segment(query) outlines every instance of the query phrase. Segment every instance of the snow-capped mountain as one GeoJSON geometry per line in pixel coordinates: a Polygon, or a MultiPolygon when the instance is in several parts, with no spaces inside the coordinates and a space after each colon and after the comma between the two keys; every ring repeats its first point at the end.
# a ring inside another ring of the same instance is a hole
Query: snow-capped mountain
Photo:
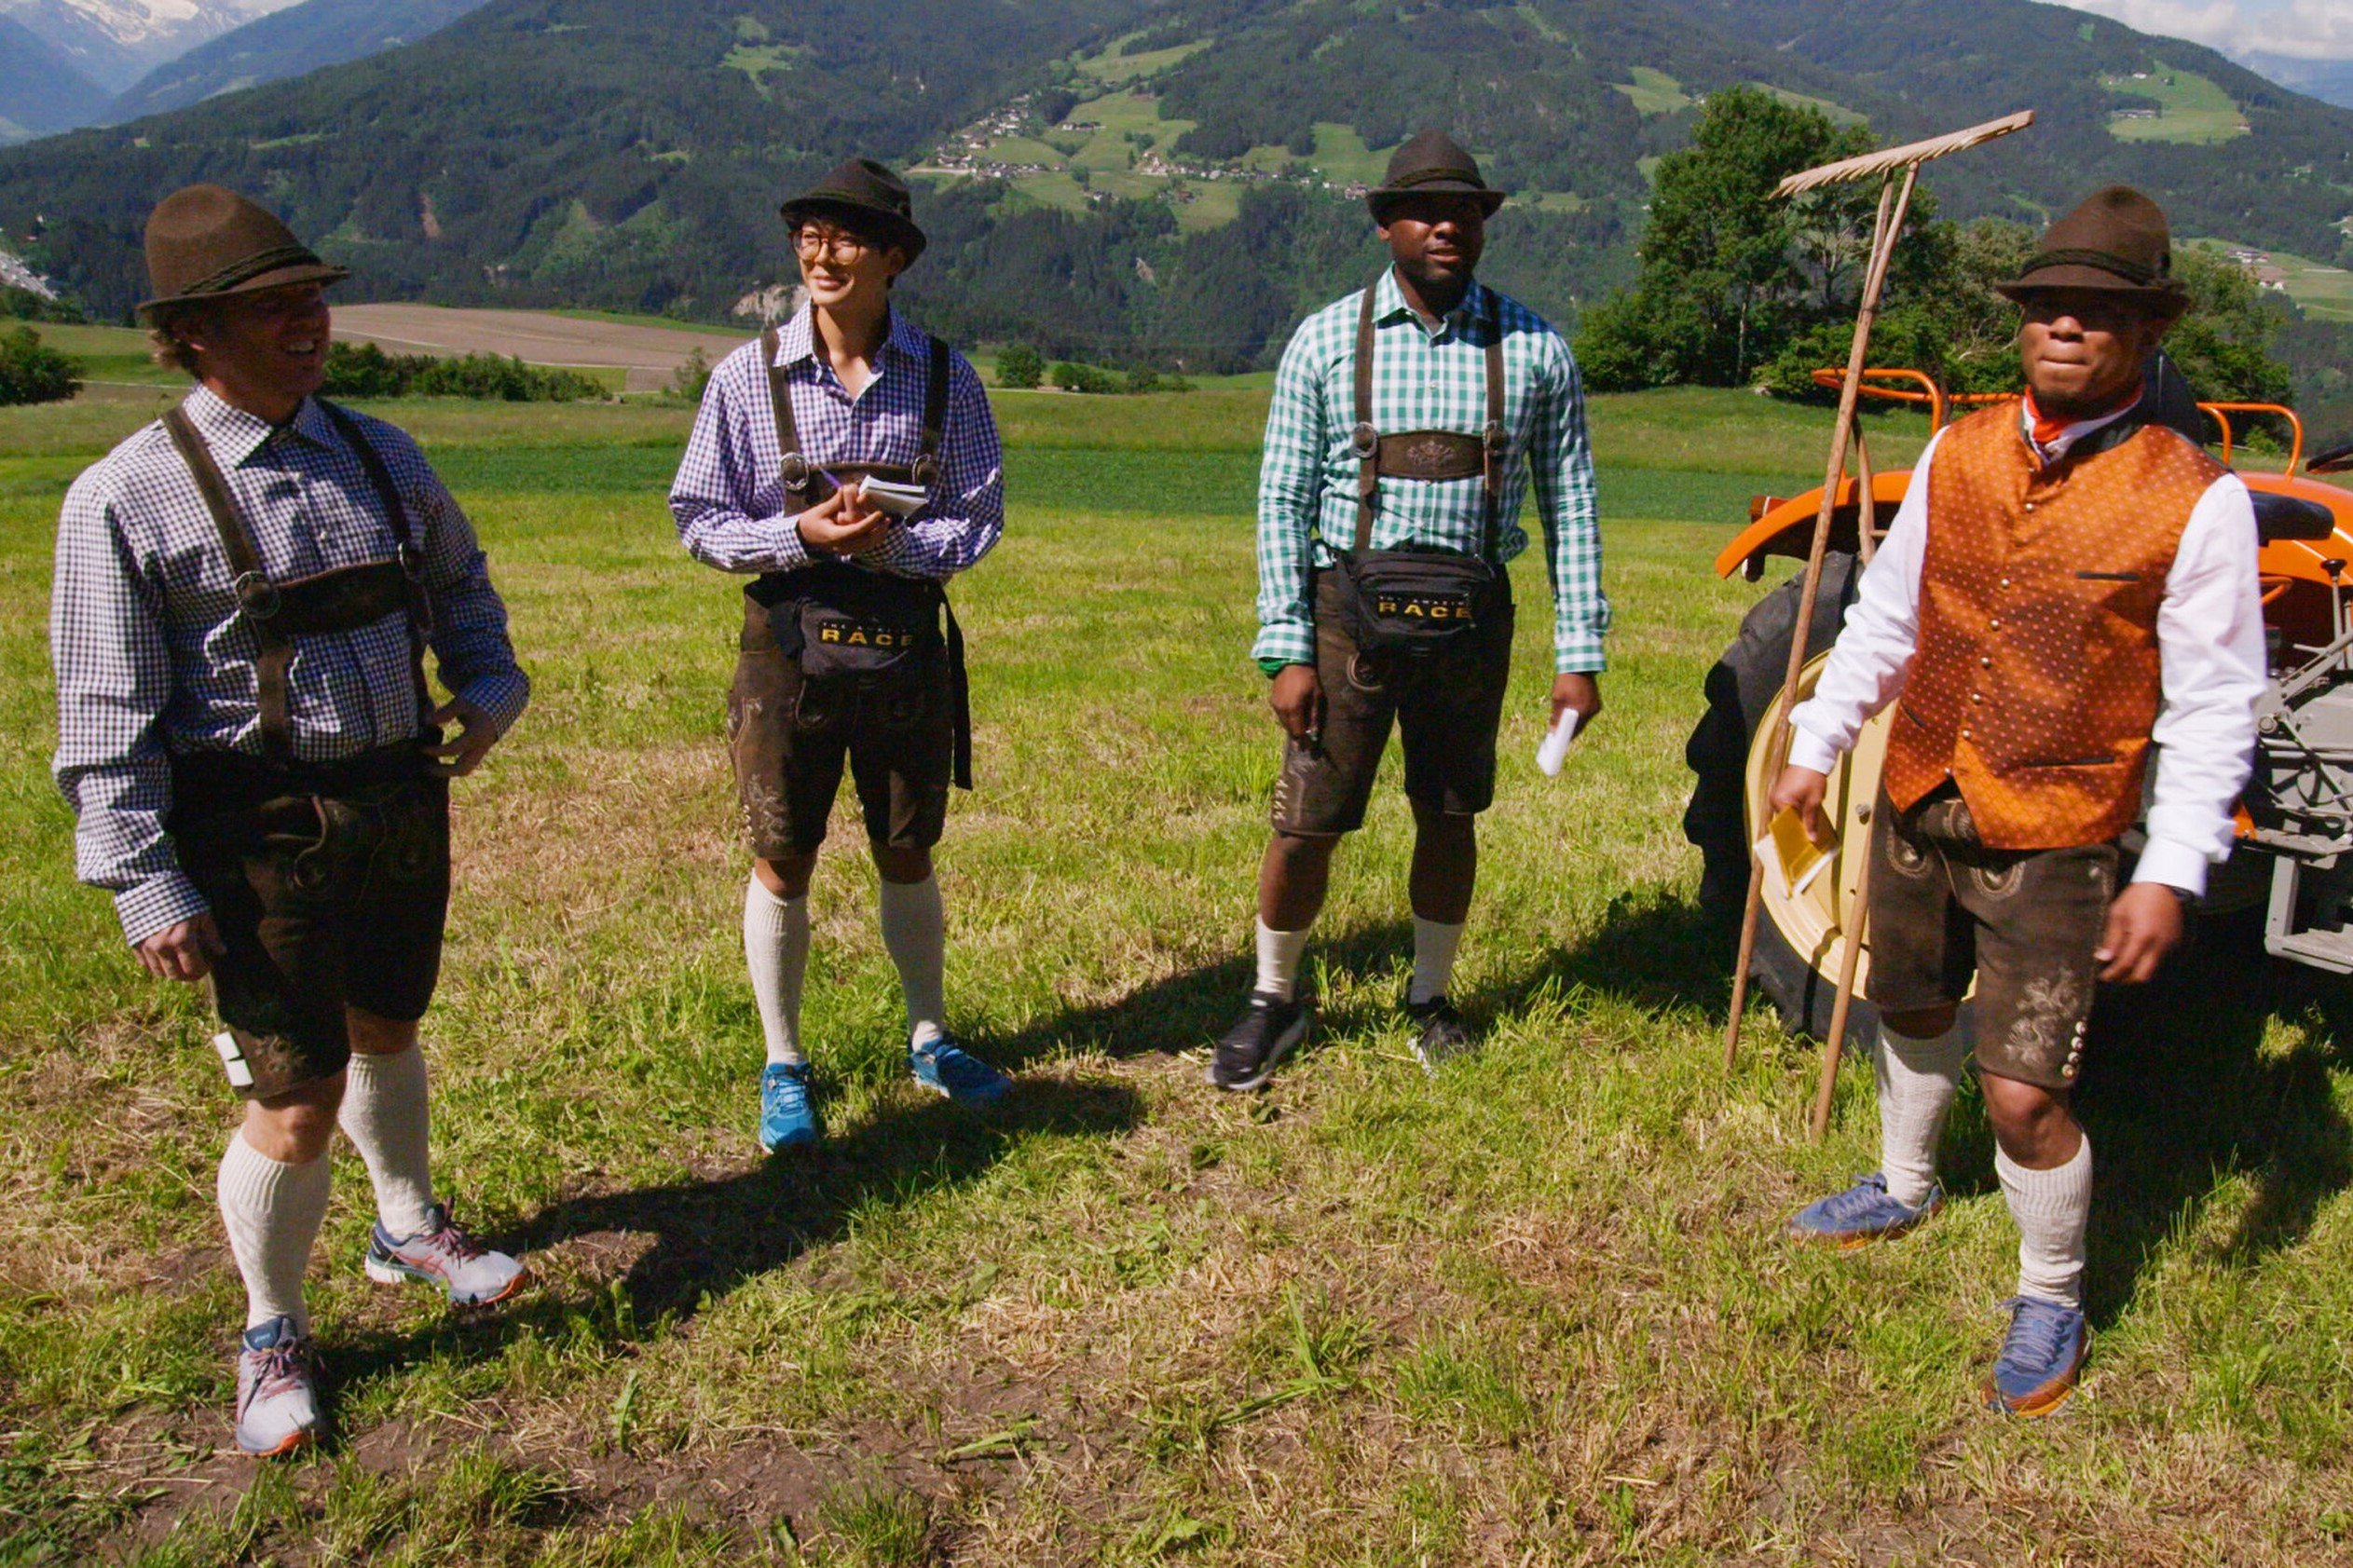
{"type": "Polygon", "coordinates": [[[247,22],[293,4],[295,0],[0,0],[0,14],[8,17],[66,56],[82,75],[112,91],[121,91],[151,69],[247,22]]]}

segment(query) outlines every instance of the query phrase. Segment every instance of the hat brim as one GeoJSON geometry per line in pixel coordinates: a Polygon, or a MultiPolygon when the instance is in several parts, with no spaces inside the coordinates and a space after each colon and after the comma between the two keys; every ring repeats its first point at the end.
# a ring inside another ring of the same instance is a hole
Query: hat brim
{"type": "Polygon", "coordinates": [[[814,193],[783,202],[778,212],[789,229],[810,215],[829,212],[843,215],[858,225],[878,229],[885,243],[904,250],[910,266],[923,253],[928,242],[923,232],[910,220],[887,209],[842,197],[814,193]]]}
{"type": "Polygon", "coordinates": [[[323,263],[307,263],[270,270],[223,290],[157,298],[142,302],[134,308],[141,317],[151,319],[154,312],[172,307],[204,303],[304,283],[332,284],[348,279],[350,273],[346,268],[323,263]]]}
{"type": "Polygon", "coordinates": [[[1509,193],[1462,181],[1440,179],[1410,185],[1376,187],[1367,193],[1366,201],[1376,221],[1386,222],[1386,212],[1406,199],[1424,197],[1473,197],[1479,199],[1484,214],[1490,216],[1506,202],[1509,193]]]}
{"type": "Polygon", "coordinates": [[[2140,299],[2155,307],[2177,307],[2188,304],[2187,291],[2173,280],[2144,285],[2100,267],[2079,263],[2068,263],[2032,270],[2018,279],[1993,284],[1994,291],[2016,303],[2023,304],[2036,294],[2059,291],[2091,291],[2140,299]]]}

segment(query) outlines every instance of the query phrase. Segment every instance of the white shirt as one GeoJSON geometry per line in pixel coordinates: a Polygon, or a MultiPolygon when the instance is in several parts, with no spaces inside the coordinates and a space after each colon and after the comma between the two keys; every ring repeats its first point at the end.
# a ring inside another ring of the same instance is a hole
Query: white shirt
{"type": "MultiPolygon", "coordinates": [[[[2196,503],[2180,540],[2157,617],[2163,705],[2151,735],[2158,750],[2147,843],[2133,878],[2202,893],[2209,866],[2228,856],[2235,836],[2233,809],[2250,772],[2255,734],[2253,707],[2268,685],[2257,565],[2259,548],[2250,497],[2239,477],[2224,473],[2196,503]]],[[[1917,645],[1921,578],[1925,547],[1930,470],[1942,432],[1921,456],[1896,517],[1868,567],[1813,698],[1793,711],[1789,763],[1827,773],[1867,721],[1900,695],[1917,645]]],[[[2046,446],[2032,446],[2047,468],[2082,438],[2128,411],[2072,425],[2046,446]]]]}

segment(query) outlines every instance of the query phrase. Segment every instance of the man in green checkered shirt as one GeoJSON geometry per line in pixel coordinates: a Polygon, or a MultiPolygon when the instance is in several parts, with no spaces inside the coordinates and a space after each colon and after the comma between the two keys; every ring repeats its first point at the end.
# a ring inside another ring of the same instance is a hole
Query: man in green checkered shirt
{"type": "Polygon", "coordinates": [[[1416,961],[1404,1005],[1417,1027],[1416,1055],[1430,1070],[1473,1043],[1446,993],[1476,875],[1475,815],[1491,802],[1513,624],[1503,567],[1528,544],[1517,516],[1531,484],[1544,530],[1553,594],[1552,723],[1596,715],[1609,608],[1602,593],[1594,478],[1579,375],[1566,340],[1535,313],[1474,280],[1487,218],[1501,203],[1470,156],[1442,133],[1427,130],[1401,146],[1369,204],[1394,264],[1374,282],[1368,330],[1361,290],[1306,319],[1281,360],[1266,429],[1258,508],[1259,631],[1254,648],[1287,742],[1258,893],[1256,981],[1247,1011],[1219,1043],[1208,1076],[1220,1088],[1256,1089],[1307,1032],[1313,1002],[1298,990],[1297,969],[1340,837],[1360,826],[1392,724],[1401,731],[1416,836],[1411,876],[1416,961]],[[1416,592],[1412,577],[1356,575],[1375,563],[1426,572],[1430,562],[1477,585],[1416,592]],[[1415,616],[1452,631],[1410,628],[1415,616]],[[1364,372],[1360,339],[1374,350],[1364,372]]]}

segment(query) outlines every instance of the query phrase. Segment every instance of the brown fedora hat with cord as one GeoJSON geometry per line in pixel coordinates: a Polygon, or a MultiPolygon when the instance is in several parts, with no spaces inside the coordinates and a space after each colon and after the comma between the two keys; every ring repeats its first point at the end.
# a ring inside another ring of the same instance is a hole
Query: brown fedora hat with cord
{"type": "Polygon", "coordinates": [[[1486,185],[1475,158],[1441,130],[1431,130],[1419,132],[1401,145],[1391,157],[1382,185],[1368,192],[1366,198],[1376,223],[1387,224],[1389,212],[1401,198],[1424,196],[1471,196],[1478,199],[1489,216],[1506,200],[1506,193],[1486,185]]]}
{"type": "Polygon", "coordinates": [[[831,211],[878,231],[884,243],[903,250],[910,266],[925,248],[927,238],[912,219],[910,192],[905,181],[884,165],[871,158],[853,157],[841,162],[813,188],[784,202],[779,211],[788,228],[796,228],[807,217],[831,211]]]}
{"type": "Polygon", "coordinates": [[[177,190],[158,202],[149,216],[144,236],[145,258],[154,296],[139,305],[139,313],[151,319],[158,309],[307,282],[330,283],[348,278],[348,269],[327,264],[302,243],[280,219],[246,198],[217,184],[200,184],[177,190]]]}
{"type": "Polygon", "coordinates": [[[2139,297],[2155,312],[2181,309],[2189,302],[2185,287],[2172,275],[2169,227],[2166,215],[2154,200],[2130,186],[2105,186],[2049,226],[2018,279],[1993,285],[2004,296],[2022,303],[2035,293],[2057,290],[2087,290],[2139,297]]]}

